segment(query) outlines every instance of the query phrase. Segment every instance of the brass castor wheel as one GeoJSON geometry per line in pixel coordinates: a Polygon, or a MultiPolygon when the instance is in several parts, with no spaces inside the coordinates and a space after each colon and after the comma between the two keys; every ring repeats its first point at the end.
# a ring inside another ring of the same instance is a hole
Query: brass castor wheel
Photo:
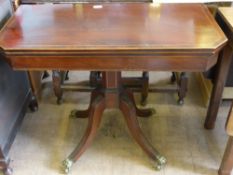
{"type": "Polygon", "coordinates": [[[12,168],[8,167],[9,168],[6,168],[3,172],[4,175],[12,175],[13,173],[13,172],[12,168]]]}
{"type": "Polygon", "coordinates": [[[167,161],[165,157],[164,156],[160,156],[162,157],[157,158],[155,166],[155,169],[158,171],[162,169],[166,164],[167,161]]]}
{"type": "Polygon", "coordinates": [[[64,160],[62,164],[63,168],[63,172],[66,174],[69,174],[71,168],[73,164],[73,162],[71,160],[67,159],[65,160],[64,160]]]}

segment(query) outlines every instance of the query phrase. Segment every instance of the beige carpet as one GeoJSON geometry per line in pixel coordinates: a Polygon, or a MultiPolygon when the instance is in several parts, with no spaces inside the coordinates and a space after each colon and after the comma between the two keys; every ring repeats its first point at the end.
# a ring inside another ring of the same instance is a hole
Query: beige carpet
{"type": "MultiPolygon", "coordinates": [[[[203,104],[198,87],[192,77],[189,84],[189,90],[183,106],[176,105],[177,94],[150,94],[148,100],[148,107],[154,107],[158,113],[149,118],[139,118],[142,129],[146,136],[159,151],[166,156],[168,161],[167,166],[160,171],[155,171],[153,164],[141,150],[137,144],[131,139],[121,113],[116,110],[106,110],[103,117],[103,121],[100,129],[92,145],[73,166],[70,174],[73,175],[216,175],[221,161],[227,138],[224,128],[225,120],[229,107],[228,103],[223,103],[218,118],[215,129],[211,131],[203,130],[203,125],[206,113],[206,109],[203,104]]],[[[55,175],[62,174],[61,167],[61,162],[65,159],[78,143],[84,131],[87,124],[87,119],[70,119],[68,116],[70,111],[75,108],[86,108],[89,101],[89,93],[64,92],[64,103],[60,106],[56,104],[56,99],[52,91],[51,83],[47,83],[44,89],[42,98],[38,112],[32,113],[27,113],[21,129],[17,135],[14,143],[10,152],[10,156],[12,160],[11,165],[14,170],[14,175],[55,175]]],[[[169,82],[170,73],[155,72],[150,74],[150,79],[151,83],[161,85],[169,82]]],[[[89,73],[85,72],[70,72],[70,81],[87,79],[89,73]]],[[[136,101],[140,102],[140,95],[136,94],[136,101]]]]}

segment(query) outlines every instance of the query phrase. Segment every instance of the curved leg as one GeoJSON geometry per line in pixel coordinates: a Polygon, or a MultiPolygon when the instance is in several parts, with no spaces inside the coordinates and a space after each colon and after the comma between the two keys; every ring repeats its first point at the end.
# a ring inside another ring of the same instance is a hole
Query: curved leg
{"type": "Polygon", "coordinates": [[[141,99],[141,105],[145,106],[147,101],[149,86],[149,73],[147,72],[143,72],[142,77],[142,84],[141,99]]]}
{"type": "Polygon", "coordinates": [[[76,110],[76,109],[71,111],[70,115],[68,116],[71,118],[87,118],[90,112],[91,106],[91,105],[95,99],[98,95],[102,95],[101,94],[96,88],[95,90],[93,90],[91,94],[90,105],[88,108],[89,109],[83,110],[76,110]]]}
{"type": "Polygon", "coordinates": [[[166,162],[166,159],[150,144],[143,134],[140,128],[139,124],[137,120],[136,113],[134,106],[131,102],[129,98],[126,96],[124,95],[120,97],[120,109],[122,112],[124,116],[129,129],[133,137],[144,151],[146,152],[149,157],[157,163],[155,167],[159,170],[166,162]]]}
{"type": "Polygon", "coordinates": [[[134,107],[136,111],[136,115],[140,117],[148,117],[152,115],[156,112],[154,108],[140,109],[136,106],[136,102],[135,102],[133,94],[130,90],[126,90],[127,95],[131,101],[133,106],[134,106],[134,107]]]}
{"type": "Polygon", "coordinates": [[[185,72],[181,72],[180,78],[179,81],[179,89],[178,94],[179,98],[178,100],[178,104],[183,105],[184,103],[184,99],[186,95],[188,84],[188,78],[186,73],[185,72]]]}
{"type": "Polygon", "coordinates": [[[63,92],[61,88],[61,85],[63,81],[62,80],[62,72],[57,70],[53,70],[52,72],[53,86],[54,92],[57,98],[57,104],[61,104],[62,102],[62,98],[63,92]]]}
{"type": "Polygon", "coordinates": [[[77,147],[74,150],[64,162],[63,162],[65,173],[68,173],[73,163],[78,160],[78,159],[91,143],[94,137],[95,136],[100,123],[102,114],[105,108],[105,101],[103,96],[97,96],[91,105],[88,120],[88,126],[85,132],[85,133],[77,147]]]}

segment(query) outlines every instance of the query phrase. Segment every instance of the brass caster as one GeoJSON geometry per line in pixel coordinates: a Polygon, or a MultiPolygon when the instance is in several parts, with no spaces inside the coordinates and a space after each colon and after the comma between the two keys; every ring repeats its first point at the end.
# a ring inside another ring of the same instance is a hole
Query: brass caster
{"type": "Polygon", "coordinates": [[[72,110],[69,115],[69,118],[77,118],[76,115],[76,111],[78,110],[72,110]]]}
{"type": "Polygon", "coordinates": [[[158,172],[159,171],[162,169],[162,166],[158,163],[155,164],[155,168],[158,172]]]}
{"type": "Polygon", "coordinates": [[[165,166],[167,161],[165,157],[164,156],[160,156],[158,157],[154,160],[152,160],[153,162],[152,163],[157,171],[159,171],[165,166]]]}
{"type": "Polygon", "coordinates": [[[63,170],[65,174],[68,174],[69,173],[71,168],[73,164],[73,162],[71,160],[67,159],[65,161],[64,159],[62,166],[63,164],[63,170]]]}
{"type": "Polygon", "coordinates": [[[158,160],[159,164],[164,165],[165,165],[167,161],[165,157],[163,156],[159,157],[158,160]]]}

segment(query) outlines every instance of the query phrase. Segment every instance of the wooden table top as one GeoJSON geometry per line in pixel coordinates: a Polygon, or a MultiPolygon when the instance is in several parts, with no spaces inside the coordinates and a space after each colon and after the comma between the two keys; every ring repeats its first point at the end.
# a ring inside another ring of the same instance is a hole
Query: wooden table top
{"type": "Polygon", "coordinates": [[[233,7],[222,7],[218,9],[218,10],[223,18],[224,20],[225,18],[225,22],[229,25],[228,26],[232,31],[233,33],[233,7]]]}
{"type": "Polygon", "coordinates": [[[158,7],[148,4],[115,4],[91,5],[93,4],[63,5],[22,5],[17,11],[15,16],[0,34],[0,46],[5,50],[34,49],[50,49],[54,50],[73,49],[73,50],[80,49],[215,49],[219,46],[226,40],[224,35],[211,16],[207,9],[204,5],[172,4],[165,4],[158,7]]]}
{"type": "Polygon", "coordinates": [[[225,36],[205,6],[201,4],[165,4],[157,6],[155,4],[143,3],[108,3],[100,5],[90,4],[78,4],[74,5],[70,4],[44,5],[23,5],[19,7],[14,16],[0,33],[0,47],[11,64],[15,68],[34,68],[38,69],[47,68],[74,69],[78,68],[88,70],[98,69],[121,70],[170,70],[173,66],[175,70],[206,70],[215,64],[217,60],[217,53],[223,47],[227,40],[225,36]],[[101,63],[108,61],[110,62],[104,66],[94,62],[97,67],[86,65],[73,65],[59,66],[68,55],[77,58],[90,57],[89,64],[95,58],[101,59],[101,63]],[[59,53],[60,64],[52,66],[41,62],[35,55],[48,56],[58,56],[59,53]],[[146,61],[142,67],[142,60],[136,64],[135,59],[140,57],[146,61]],[[153,59],[160,59],[155,63],[147,62],[144,58],[153,59]],[[184,63],[178,67],[177,59],[179,57],[184,63]],[[34,60],[26,60],[26,56],[34,56],[34,60]],[[105,59],[106,55],[111,55],[111,61],[105,59]],[[129,64],[122,65],[122,61],[128,61],[129,64]],[[35,60],[41,66],[35,67],[35,60]],[[189,64],[196,59],[194,65],[189,64]],[[115,55],[115,62],[112,60],[115,55]],[[133,63],[135,66],[128,66],[133,63]],[[22,56],[19,60],[17,56],[22,56]],[[168,63],[171,58],[172,63],[168,63]],[[210,57],[214,55],[214,59],[210,57]],[[64,58],[61,58],[63,54],[64,58]]]}

